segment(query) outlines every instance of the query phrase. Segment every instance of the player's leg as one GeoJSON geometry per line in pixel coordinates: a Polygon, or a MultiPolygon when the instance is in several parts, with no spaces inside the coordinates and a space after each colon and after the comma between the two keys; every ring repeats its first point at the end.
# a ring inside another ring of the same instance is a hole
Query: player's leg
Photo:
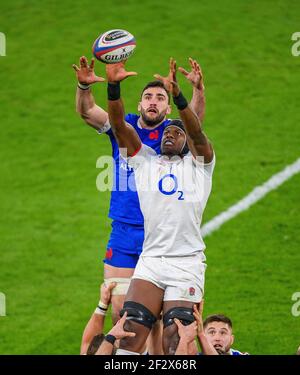
{"type": "Polygon", "coordinates": [[[186,301],[168,301],[164,303],[163,310],[163,314],[164,318],[163,321],[164,325],[163,334],[163,350],[165,355],[174,355],[179,342],[179,337],[177,327],[174,321],[174,317],[180,320],[182,324],[186,325],[190,324],[194,321],[193,312],[193,307],[194,303],[186,301]]]}
{"type": "MultiPolygon", "coordinates": [[[[119,268],[110,266],[106,263],[104,266],[105,281],[107,284],[111,282],[117,282],[117,286],[112,290],[112,321],[114,325],[120,318],[119,314],[123,306],[125,299],[126,294],[128,290],[130,282],[129,276],[131,277],[135,269],[127,268],[119,268]]],[[[154,355],[163,355],[162,344],[162,333],[163,329],[162,320],[158,319],[154,324],[148,337],[145,347],[143,348],[143,352],[147,350],[148,353],[154,355]]],[[[134,263],[137,263],[137,257],[134,263]]]]}
{"type": "Polygon", "coordinates": [[[117,285],[112,292],[112,297],[111,301],[112,307],[112,321],[114,325],[120,319],[120,310],[122,309],[125,299],[125,297],[129,287],[131,278],[134,272],[134,268],[125,268],[115,267],[108,264],[104,264],[104,280],[106,284],[115,281],[117,285]]]}
{"type": "Polygon", "coordinates": [[[124,328],[128,331],[135,332],[137,336],[125,338],[120,341],[120,347],[116,354],[131,354],[127,352],[139,354],[143,352],[146,340],[154,323],[161,313],[164,290],[158,287],[154,284],[148,281],[139,279],[133,279],[130,284],[122,312],[127,311],[127,319],[124,328]]]}
{"type": "Polygon", "coordinates": [[[133,225],[116,221],[112,221],[112,229],[108,243],[104,263],[104,279],[106,284],[113,281],[117,282],[117,285],[112,292],[112,319],[114,324],[119,320],[119,313],[123,305],[127,291],[129,287],[131,277],[138,261],[139,255],[142,250],[142,246],[144,238],[144,231],[143,226],[133,225]]]}
{"type": "Polygon", "coordinates": [[[163,355],[162,339],[163,333],[163,326],[161,314],[159,318],[156,322],[155,322],[149,335],[146,343],[147,353],[150,355],[163,355]]]}
{"type": "Polygon", "coordinates": [[[165,265],[166,269],[164,281],[166,287],[164,296],[163,317],[164,328],[163,333],[163,348],[165,354],[175,354],[179,339],[177,327],[174,322],[174,318],[179,319],[184,325],[188,325],[194,321],[193,310],[193,305],[198,303],[202,300],[204,288],[204,276],[206,267],[204,253],[198,253],[193,256],[165,258],[165,265]]]}

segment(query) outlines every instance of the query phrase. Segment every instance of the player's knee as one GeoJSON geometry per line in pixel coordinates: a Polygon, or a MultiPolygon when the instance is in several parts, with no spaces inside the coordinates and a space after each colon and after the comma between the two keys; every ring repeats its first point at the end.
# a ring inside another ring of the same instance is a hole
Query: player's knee
{"type": "Polygon", "coordinates": [[[120,344],[120,348],[129,350],[134,351],[142,351],[146,340],[153,325],[156,321],[156,317],[152,313],[152,312],[143,305],[132,301],[126,301],[122,310],[120,314],[122,317],[124,313],[127,312],[127,316],[126,321],[124,326],[124,330],[136,333],[135,338],[128,337],[121,340],[120,344]]]}
{"type": "Polygon", "coordinates": [[[121,311],[120,316],[123,316],[124,313],[127,312],[127,316],[126,320],[135,322],[151,330],[153,326],[157,319],[154,315],[147,307],[142,304],[132,301],[126,301],[124,304],[123,308],[121,311]]]}
{"type": "Polygon", "coordinates": [[[129,332],[133,332],[135,333],[135,337],[126,337],[120,340],[120,349],[125,349],[134,352],[141,352],[144,346],[144,343],[147,337],[148,333],[148,331],[146,331],[144,327],[137,323],[132,321],[126,321],[124,325],[124,330],[129,332]]]}
{"type": "Polygon", "coordinates": [[[125,350],[138,353],[140,354],[144,352],[145,352],[146,347],[145,346],[146,340],[149,334],[150,330],[144,326],[135,322],[131,321],[126,321],[124,325],[124,327],[125,331],[134,332],[136,336],[132,337],[126,337],[120,340],[120,343],[119,348],[125,350]]]}

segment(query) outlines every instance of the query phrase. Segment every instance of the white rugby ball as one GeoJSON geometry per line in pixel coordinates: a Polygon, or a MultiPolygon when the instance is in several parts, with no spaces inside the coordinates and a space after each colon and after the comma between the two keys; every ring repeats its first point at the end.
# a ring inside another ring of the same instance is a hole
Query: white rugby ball
{"type": "Polygon", "coordinates": [[[98,60],[107,64],[111,64],[126,60],[132,55],[134,50],[136,46],[136,42],[134,36],[126,30],[114,29],[115,30],[110,30],[100,35],[95,41],[92,48],[92,51],[94,55],[98,60]]]}

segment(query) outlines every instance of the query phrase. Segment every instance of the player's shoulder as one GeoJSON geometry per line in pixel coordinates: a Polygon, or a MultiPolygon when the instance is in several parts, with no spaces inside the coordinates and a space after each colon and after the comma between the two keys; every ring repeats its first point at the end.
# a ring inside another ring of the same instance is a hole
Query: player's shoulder
{"type": "Polygon", "coordinates": [[[138,125],[138,121],[140,116],[136,114],[131,113],[127,113],[125,117],[125,121],[135,127],[138,125]]]}
{"type": "Polygon", "coordinates": [[[168,118],[164,120],[161,124],[164,128],[165,127],[173,120],[169,118],[168,118]]]}
{"type": "Polygon", "coordinates": [[[142,143],[140,148],[136,151],[136,153],[127,159],[127,161],[130,167],[134,168],[136,170],[146,165],[149,165],[153,159],[153,158],[157,159],[158,156],[155,151],[150,147],[142,143]]]}
{"type": "Polygon", "coordinates": [[[157,156],[158,158],[158,155],[154,149],[147,145],[143,143],[142,143],[141,147],[138,153],[137,154],[137,155],[142,156],[150,156],[155,157],[157,156]]]}

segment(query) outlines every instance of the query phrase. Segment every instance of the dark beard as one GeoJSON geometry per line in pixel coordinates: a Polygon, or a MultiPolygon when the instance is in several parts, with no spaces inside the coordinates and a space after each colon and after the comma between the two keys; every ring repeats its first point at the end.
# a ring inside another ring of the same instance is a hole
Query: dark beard
{"type": "Polygon", "coordinates": [[[229,355],[229,353],[224,351],[221,349],[216,349],[216,351],[217,351],[219,355],[229,355]]]}
{"type": "Polygon", "coordinates": [[[153,127],[160,123],[164,120],[165,114],[160,114],[154,119],[149,118],[145,112],[143,111],[145,110],[141,110],[141,116],[144,123],[148,126],[153,127]]]}

